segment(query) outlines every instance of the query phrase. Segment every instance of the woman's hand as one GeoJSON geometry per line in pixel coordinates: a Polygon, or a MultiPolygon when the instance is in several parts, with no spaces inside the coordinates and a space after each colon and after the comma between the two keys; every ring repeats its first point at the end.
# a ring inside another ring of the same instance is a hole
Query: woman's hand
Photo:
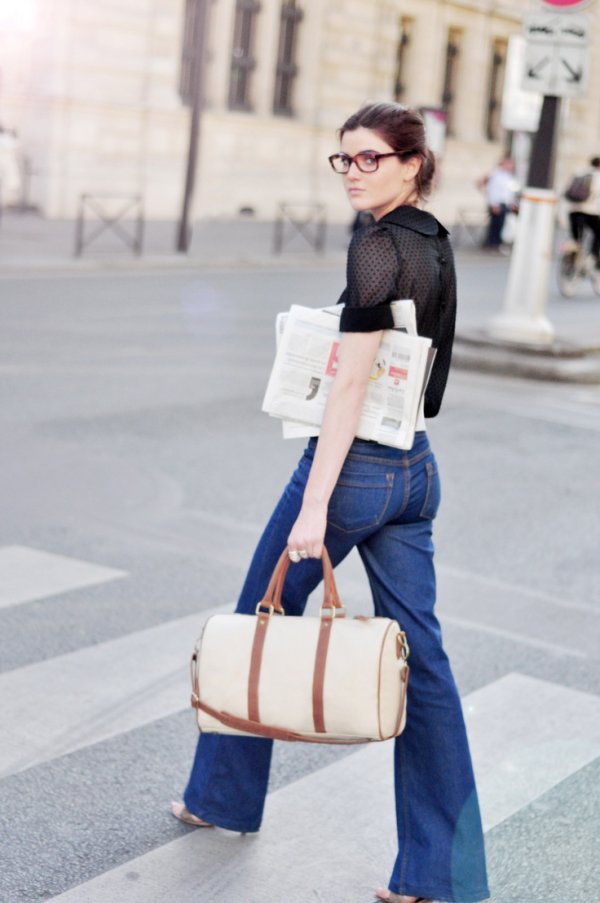
{"type": "Polygon", "coordinates": [[[291,555],[292,561],[297,561],[300,557],[321,558],[327,522],[327,504],[312,502],[305,499],[298,517],[293,526],[288,538],[287,544],[289,553],[306,553],[291,555]]]}
{"type": "Polygon", "coordinates": [[[343,333],[338,350],[338,361],[337,372],[327,399],[316,450],[304,493],[301,511],[288,537],[288,550],[292,561],[298,561],[302,558],[321,558],[327,522],[328,504],[352,441],[356,434],[356,426],[359,420],[370,373],[382,335],[380,330],[368,333],[343,333]]]}

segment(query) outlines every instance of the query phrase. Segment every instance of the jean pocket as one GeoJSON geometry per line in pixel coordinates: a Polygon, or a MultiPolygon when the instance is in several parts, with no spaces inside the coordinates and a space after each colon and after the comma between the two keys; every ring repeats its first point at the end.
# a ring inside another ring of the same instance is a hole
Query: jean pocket
{"type": "Polygon", "coordinates": [[[382,520],[388,508],[394,487],[394,475],[353,472],[346,475],[342,472],[331,497],[328,510],[328,524],[344,532],[358,532],[378,525],[382,520]]]}
{"type": "Polygon", "coordinates": [[[441,498],[441,491],[439,475],[435,460],[430,460],[425,463],[425,494],[423,504],[419,515],[420,519],[433,520],[437,513],[441,498]]]}

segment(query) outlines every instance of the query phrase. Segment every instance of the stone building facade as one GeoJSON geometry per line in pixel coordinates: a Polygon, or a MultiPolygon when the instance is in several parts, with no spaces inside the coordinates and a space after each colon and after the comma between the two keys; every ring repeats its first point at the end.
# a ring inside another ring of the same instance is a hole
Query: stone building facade
{"type": "MultiPolygon", "coordinates": [[[[194,216],[232,216],[249,207],[261,218],[273,218],[278,202],[323,203],[331,221],[349,218],[339,179],[329,169],[326,157],[337,148],[336,127],[365,100],[396,99],[409,105],[445,110],[448,126],[433,209],[451,224],[460,208],[482,204],[474,182],[495,163],[510,137],[502,127],[500,116],[508,41],[521,31],[523,13],[540,7],[537,0],[238,0],[205,0],[209,3],[205,84],[205,107],[201,120],[194,216]]],[[[30,200],[50,217],[73,217],[81,193],[142,194],[147,217],[176,220],[180,212],[189,134],[189,42],[192,18],[204,0],[38,0],[34,29],[0,33],[0,122],[19,132],[21,146],[32,165],[30,200]]],[[[595,51],[585,98],[563,103],[558,180],[587,157],[600,151],[600,52],[595,51]]],[[[590,8],[596,37],[600,39],[600,3],[590,8]]]]}

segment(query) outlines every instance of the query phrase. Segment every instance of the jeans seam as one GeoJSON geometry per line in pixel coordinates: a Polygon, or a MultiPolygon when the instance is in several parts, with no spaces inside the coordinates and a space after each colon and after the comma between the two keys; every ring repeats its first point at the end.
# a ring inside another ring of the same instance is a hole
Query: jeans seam
{"type": "Polygon", "coordinates": [[[433,480],[435,475],[433,466],[431,462],[427,462],[425,466],[427,482],[425,498],[418,516],[423,519],[429,519],[426,514],[431,496],[433,484],[433,480]]]}
{"type": "Polygon", "coordinates": [[[349,452],[347,456],[347,460],[351,460],[379,464],[394,467],[400,467],[409,468],[432,454],[432,449],[429,447],[412,457],[404,457],[399,460],[395,460],[390,457],[380,457],[373,455],[365,455],[361,453],[353,452],[349,452]]]}
{"type": "MultiPolygon", "coordinates": [[[[410,820],[408,810],[408,791],[405,774],[404,751],[404,744],[403,739],[399,740],[400,777],[402,786],[403,804],[404,840],[404,847],[400,869],[399,886],[402,889],[405,885],[405,877],[408,865],[409,847],[411,838],[410,820]]],[[[402,892],[399,890],[394,892],[402,892]]]]}
{"type": "Polygon", "coordinates": [[[400,508],[397,513],[396,520],[403,515],[406,510],[408,506],[410,501],[411,487],[411,470],[407,469],[405,476],[404,483],[404,496],[400,508]]]}

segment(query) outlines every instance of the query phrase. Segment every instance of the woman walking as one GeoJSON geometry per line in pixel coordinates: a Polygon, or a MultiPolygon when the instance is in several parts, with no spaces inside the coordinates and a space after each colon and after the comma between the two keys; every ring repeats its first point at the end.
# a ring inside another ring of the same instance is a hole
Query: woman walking
{"type": "MultiPolygon", "coordinates": [[[[376,891],[377,899],[402,903],[449,901],[468,903],[488,898],[481,820],[461,706],[436,617],[432,525],[440,500],[439,475],[423,419],[409,452],[356,438],[355,434],[369,376],[383,330],[393,326],[390,302],[399,298],[414,298],[419,334],[431,338],[437,351],[424,402],[424,417],[437,416],[445,389],[453,344],[456,303],[455,270],[447,230],[419,206],[431,189],[435,166],[419,114],[394,103],[378,103],[363,107],[340,128],[341,151],[330,157],[331,167],[341,175],[353,210],[371,212],[374,222],[355,233],[348,252],[347,285],[342,295],[341,338],[337,373],[327,403],[319,439],[311,439],[259,542],[237,605],[237,612],[254,613],[281,552],[287,546],[291,561],[306,560],[288,573],[282,600],[287,614],[302,615],[308,596],[322,578],[320,555],[325,543],[335,567],[355,546],[367,571],[376,615],[396,619],[407,633],[411,649],[411,672],[406,729],[395,741],[394,757],[398,852],[387,887],[376,891]]],[[[273,742],[260,738],[202,734],[183,802],[173,804],[173,814],[190,824],[250,832],[260,829],[273,742]]]]}

